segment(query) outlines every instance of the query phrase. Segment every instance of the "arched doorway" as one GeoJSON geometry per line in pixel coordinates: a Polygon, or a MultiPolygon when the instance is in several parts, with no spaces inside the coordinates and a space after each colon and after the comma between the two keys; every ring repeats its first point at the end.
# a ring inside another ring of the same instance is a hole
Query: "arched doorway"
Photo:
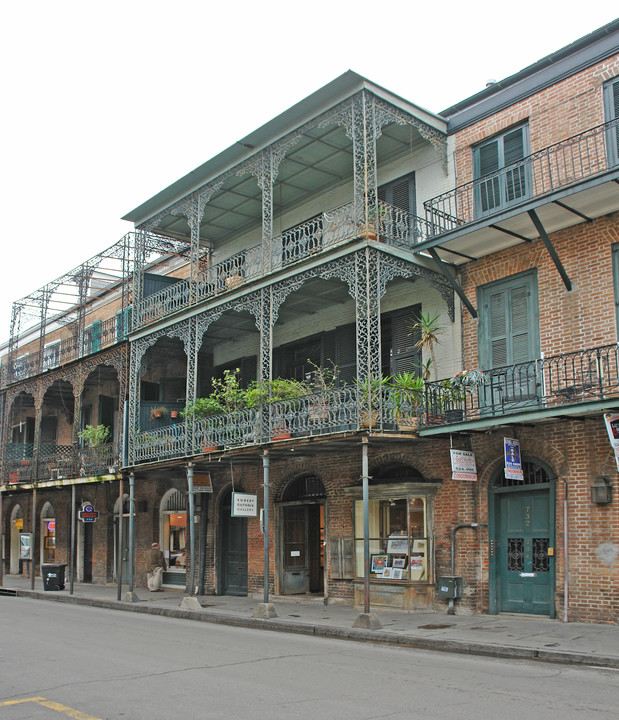
{"type": "Polygon", "coordinates": [[[247,579],[248,570],[247,561],[247,517],[231,517],[231,508],[232,492],[230,488],[221,499],[219,517],[220,539],[219,594],[234,595],[242,596],[247,595],[248,584],[247,579]]]}
{"type": "Polygon", "coordinates": [[[555,578],[555,490],[553,474],[549,468],[539,461],[529,459],[523,462],[523,481],[505,478],[503,467],[495,473],[489,486],[490,586],[489,613],[510,612],[544,615],[554,618],[556,613],[554,600],[555,578]]]}
{"type": "Polygon", "coordinates": [[[56,559],[56,518],[54,509],[50,502],[45,502],[41,510],[40,539],[40,560],[41,564],[46,563],[54,563],[56,559]]]}
{"type": "Polygon", "coordinates": [[[319,477],[310,474],[306,474],[292,480],[285,488],[278,507],[279,515],[279,529],[280,585],[279,592],[283,594],[324,593],[324,568],[325,489],[319,477]]]}
{"type": "Polygon", "coordinates": [[[175,489],[170,489],[162,498],[160,510],[160,519],[161,547],[166,558],[168,569],[163,576],[163,584],[185,587],[186,579],[186,568],[188,555],[187,550],[187,510],[186,495],[175,489]]]}
{"type": "Polygon", "coordinates": [[[16,505],[11,512],[10,529],[10,543],[9,574],[20,574],[21,570],[19,556],[19,536],[23,529],[24,520],[23,519],[23,511],[20,505],[16,505]]]}

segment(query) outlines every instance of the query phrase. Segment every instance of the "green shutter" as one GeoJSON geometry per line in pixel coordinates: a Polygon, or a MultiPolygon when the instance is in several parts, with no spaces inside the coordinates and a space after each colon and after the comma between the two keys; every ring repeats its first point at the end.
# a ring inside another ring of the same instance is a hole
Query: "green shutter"
{"type": "Polygon", "coordinates": [[[538,357],[538,315],[535,273],[528,273],[503,282],[480,288],[480,305],[483,313],[480,324],[479,351],[480,363],[483,368],[496,368],[530,361],[538,357]]]}
{"type": "Polygon", "coordinates": [[[349,325],[341,326],[336,329],[337,337],[337,363],[339,383],[340,386],[354,383],[357,374],[356,361],[356,328],[354,323],[349,325]]]}
{"type": "Polygon", "coordinates": [[[392,339],[392,347],[391,370],[392,374],[403,372],[411,373],[416,375],[420,375],[420,359],[419,352],[415,347],[416,337],[411,331],[411,327],[414,314],[408,309],[403,313],[394,314],[391,319],[392,339]]]}
{"type": "Polygon", "coordinates": [[[98,351],[101,347],[101,321],[94,321],[90,326],[90,352],[98,351]]]}

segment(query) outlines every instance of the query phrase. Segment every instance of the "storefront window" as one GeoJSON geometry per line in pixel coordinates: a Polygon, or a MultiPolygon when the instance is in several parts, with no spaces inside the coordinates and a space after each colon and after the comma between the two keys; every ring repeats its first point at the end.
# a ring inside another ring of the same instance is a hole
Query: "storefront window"
{"type": "MultiPolygon", "coordinates": [[[[370,578],[392,581],[427,581],[429,577],[428,531],[427,520],[427,496],[411,495],[405,497],[369,500],[369,532],[370,578]]],[[[364,574],[363,529],[363,500],[355,500],[355,561],[356,575],[361,578],[364,574]]]]}
{"type": "Polygon", "coordinates": [[[56,528],[55,511],[48,501],[43,507],[41,512],[42,550],[42,563],[51,563],[55,562],[56,528]]]}

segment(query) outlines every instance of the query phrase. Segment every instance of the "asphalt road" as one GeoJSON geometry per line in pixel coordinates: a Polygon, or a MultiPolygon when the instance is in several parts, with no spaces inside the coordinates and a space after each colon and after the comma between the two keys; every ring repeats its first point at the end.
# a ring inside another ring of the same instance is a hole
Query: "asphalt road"
{"type": "Polygon", "coordinates": [[[122,718],[133,720],[200,719],[276,720],[280,718],[341,720],[404,719],[496,720],[607,719],[618,717],[619,671],[466,656],[275,633],[13,597],[0,597],[0,720],[49,719],[67,717],[83,720],[122,718]]]}

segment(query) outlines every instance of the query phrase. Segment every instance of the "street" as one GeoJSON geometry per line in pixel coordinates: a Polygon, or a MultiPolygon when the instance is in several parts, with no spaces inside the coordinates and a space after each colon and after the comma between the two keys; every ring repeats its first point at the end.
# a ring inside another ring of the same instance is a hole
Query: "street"
{"type": "Polygon", "coordinates": [[[619,693],[619,673],[612,670],[497,659],[380,646],[240,628],[15,597],[0,597],[0,720],[73,717],[79,720],[191,718],[295,719],[316,718],[353,719],[425,717],[435,719],[548,719],[616,718],[619,693]]]}

